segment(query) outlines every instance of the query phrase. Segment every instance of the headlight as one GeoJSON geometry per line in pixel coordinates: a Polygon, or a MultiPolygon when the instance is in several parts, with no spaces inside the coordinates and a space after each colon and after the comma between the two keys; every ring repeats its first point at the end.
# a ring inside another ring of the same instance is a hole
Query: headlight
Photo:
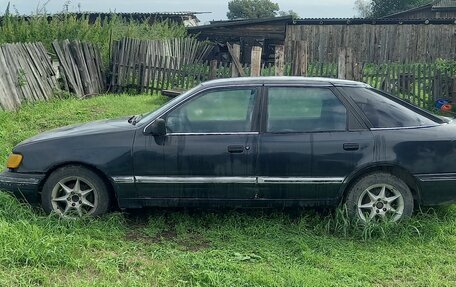
{"type": "Polygon", "coordinates": [[[11,154],[8,159],[7,164],[7,168],[11,169],[15,169],[19,167],[23,159],[23,156],[19,154],[11,154]]]}

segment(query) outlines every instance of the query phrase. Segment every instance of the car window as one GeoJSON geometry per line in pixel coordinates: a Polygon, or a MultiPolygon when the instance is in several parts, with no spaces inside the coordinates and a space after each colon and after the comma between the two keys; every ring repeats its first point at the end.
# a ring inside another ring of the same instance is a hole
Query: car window
{"type": "Polygon", "coordinates": [[[268,109],[267,132],[298,132],[321,131],[341,131],[346,130],[346,121],[347,123],[346,109],[336,96],[328,88],[279,87],[275,87],[268,90],[268,109]]]}
{"type": "Polygon", "coordinates": [[[186,103],[169,113],[166,119],[166,125],[169,133],[213,133],[236,132],[246,132],[251,131],[253,110],[257,93],[257,89],[238,89],[234,90],[221,90],[208,92],[186,103]]]}
{"type": "Polygon", "coordinates": [[[365,88],[348,88],[343,88],[349,96],[350,96],[363,112],[374,128],[385,128],[408,127],[434,125],[437,123],[430,119],[387,97],[373,90],[365,88]]]}

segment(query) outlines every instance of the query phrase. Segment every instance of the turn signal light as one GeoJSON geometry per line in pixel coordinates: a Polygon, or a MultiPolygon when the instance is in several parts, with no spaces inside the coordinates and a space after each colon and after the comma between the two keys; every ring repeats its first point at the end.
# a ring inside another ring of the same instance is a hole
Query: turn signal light
{"type": "Polygon", "coordinates": [[[7,164],[7,168],[11,169],[15,169],[19,167],[23,159],[23,156],[19,154],[11,154],[8,159],[7,164]]]}

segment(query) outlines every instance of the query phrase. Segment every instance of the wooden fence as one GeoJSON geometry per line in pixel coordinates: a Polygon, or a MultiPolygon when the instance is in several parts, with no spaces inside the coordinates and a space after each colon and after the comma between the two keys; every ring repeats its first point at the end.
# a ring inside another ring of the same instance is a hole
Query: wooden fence
{"type": "MultiPolygon", "coordinates": [[[[286,60],[284,46],[276,46],[275,64],[265,64],[261,59],[261,47],[253,47],[251,55],[251,64],[241,64],[240,59],[240,45],[228,45],[231,56],[231,62],[201,61],[210,50],[210,46],[194,40],[182,40],[167,44],[160,49],[156,42],[125,39],[114,44],[112,58],[110,78],[107,82],[102,68],[100,55],[96,47],[85,43],[65,41],[61,44],[54,42],[54,48],[60,63],[64,88],[81,96],[106,92],[108,82],[114,92],[149,93],[166,90],[187,90],[207,80],[242,76],[299,76],[341,78],[363,81],[374,87],[396,95],[423,108],[431,108],[436,100],[442,98],[456,101],[456,68],[450,65],[425,64],[366,64],[357,60],[355,52],[349,48],[338,49],[338,62],[326,63],[316,62],[309,59],[308,44],[304,41],[298,41],[292,45],[293,49],[290,59],[286,60]]],[[[22,102],[49,99],[59,87],[55,71],[51,61],[42,43],[35,44],[9,44],[0,46],[0,108],[11,110],[19,107],[22,102]]]]}
{"type": "Polygon", "coordinates": [[[45,100],[51,98],[58,87],[56,76],[51,60],[44,47],[41,43],[29,43],[25,44],[7,44],[0,46],[0,109],[13,110],[17,108],[24,102],[29,102],[39,100],[45,100]]]}
{"type": "Polygon", "coordinates": [[[414,104],[423,108],[430,109],[434,106],[435,101],[439,99],[446,99],[456,101],[456,69],[451,69],[440,67],[436,64],[384,64],[382,65],[365,65],[362,69],[361,80],[375,88],[385,91],[400,97],[414,104]]]}
{"type": "Polygon", "coordinates": [[[79,97],[100,94],[106,92],[106,79],[100,52],[99,47],[92,44],[75,41],[64,40],[63,42],[54,41],[52,45],[59,61],[59,67],[64,90],[74,93],[79,97]]]}
{"type": "Polygon", "coordinates": [[[144,92],[152,90],[160,89],[164,86],[167,86],[169,81],[175,81],[176,73],[181,70],[181,82],[192,80],[190,79],[185,79],[190,71],[197,77],[202,76],[197,73],[202,73],[201,67],[194,66],[204,64],[202,60],[209,54],[212,49],[212,45],[190,38],[163,40],[141,40],[126,38],[119,41],[114,41],[111,61],[110,90],[116,92],[122,92],[133,88],[139,92],[144,92]]]}
{"type": "Polygon", "coordinates": [[[396,95],[423,108],[431,108],[436,100],[441,98],[456,99],[456,69],[448,69],[442,68],[435,64],[365,64],[357,62],[351,49],[340,49],[338,63],[309,63],[305,55],[300,49],[306,51],[306,43],[296,44],[294,59],[292,63],[287,63],[284,59],[283,47],[278,46],[276,50],[276,60],[274,64],[263,64],[258,56],[261,52],[257,49],[252,49],[252,64],[241,64],[239,60],[239,47],[229,45],[229,49],[232,56],[232,63],[211,61],[188,63],[181,58],[165,56],[157,56],[147,64],[143,63],[127,66],[121,84],[115,86],[115,90],[124,92],[151,93],[155,91],[170,90],[186,90],[193,87],[202,82],[213,79],[241,76],[297,76],[320,77],[351,79],[365,82],[374,87],[396,95]]]}
{"type": "Polygon", "coordinates": [[[286,53],[288,57],[292,51],[292,42],[299,41],[309,41],[308,54],[309,62],[318,62],[333,63],[338,61],[339,47],[351,48],[356,58],[361,62],[378,64],[392,62],[402,63],[433,62],[438,58],[449,59],[456,59],[456,24],[442,25],[412,25],[408,24],[400,25],[375,25],[367,24],[357,25],[348,23],[344,25],[288,25],[286,35],[286,53]]]}

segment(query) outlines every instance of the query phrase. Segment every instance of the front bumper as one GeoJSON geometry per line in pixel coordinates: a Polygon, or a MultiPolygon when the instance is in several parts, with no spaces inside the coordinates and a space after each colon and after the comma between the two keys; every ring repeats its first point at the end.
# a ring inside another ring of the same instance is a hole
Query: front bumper
{"type": "Polygon", "coordinates": [[[0,174],[0,190],[8,192],[20,199],[25,199],[29,203],[36,203],[40,201],[39,196],[39,188],[41,183],[45,176],[45,174],[28,174],[12,172],[7,170],[0,174]]]}

